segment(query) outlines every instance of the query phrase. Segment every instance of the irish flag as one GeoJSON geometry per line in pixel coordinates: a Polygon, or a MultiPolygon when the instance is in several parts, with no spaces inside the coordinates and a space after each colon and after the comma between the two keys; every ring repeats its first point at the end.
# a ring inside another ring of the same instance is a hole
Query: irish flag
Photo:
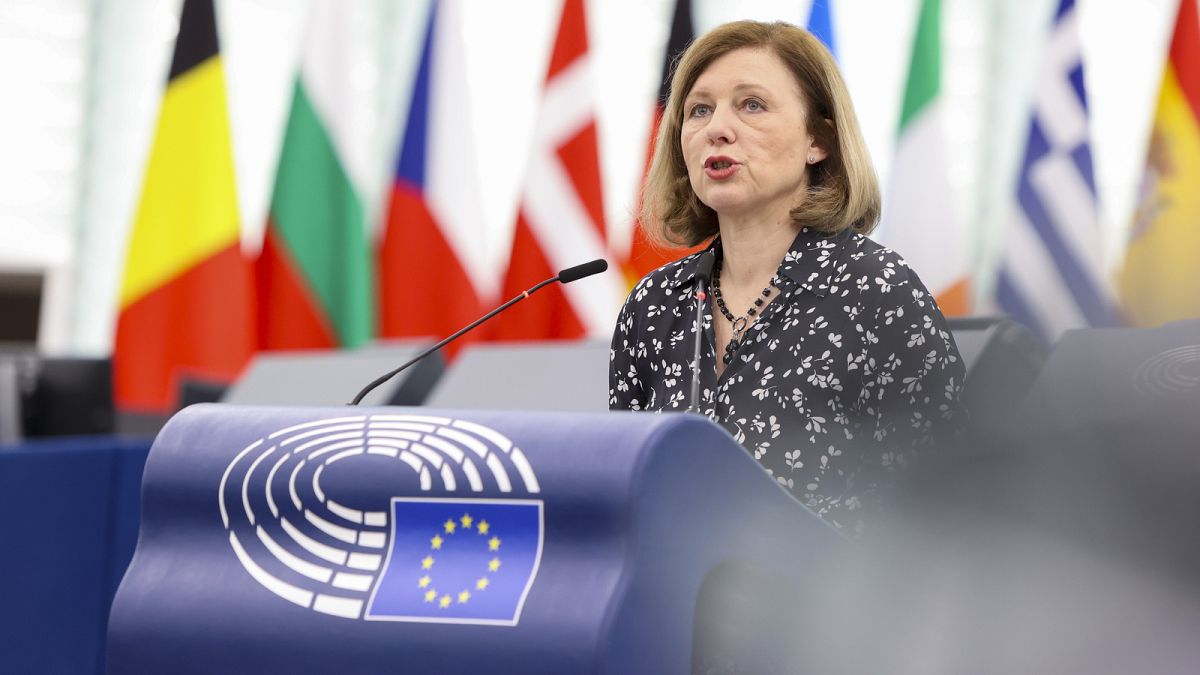
{"type": "Polygon", "coordinates": [[[115,401],[121,410],[158,415],[175,409],[179,382],[187,378],[226,382],[234,379],[255,349],[254,308],[251,267],[241,254],[233,159],[224,80],[212,0],[185,0],[175,50],[125,262],[114,348],[115,401]]]}
{"type": "Polygon", "coordinates": [[[351,119],[347,93],[346,56],[350,43],[347,7],[329,0],[314,1],[282,146],[263,247],[256,267],[259,304],[259,338],[262,349],[354,347],[373,337],[375,308],[370,254],[365,234],[363,205],[351,173],[351,119]]]}
{"type": "Polygon", "coordinates": [[[967,237],[962,224],[954,215],[948,178],[940,96],[941,66],[940,0],[922,0],[900,119],[898,145],[878,237],[882,243],[900,252],[934,295],[945,315],[962,315],[970,312],[969,257],[967,237]]]}
{"type": "Polygon", "coordinates": [[[1200,317],[1200,192],[1197,188],[1200,183],[1200,24],[1195,0],[1181,0],[1167,62],[1163,75],[1133,232],[1119,279],[1119,288],[1127,320],[1137,326],[1155,326],[1167,321],[1200,317]]]}

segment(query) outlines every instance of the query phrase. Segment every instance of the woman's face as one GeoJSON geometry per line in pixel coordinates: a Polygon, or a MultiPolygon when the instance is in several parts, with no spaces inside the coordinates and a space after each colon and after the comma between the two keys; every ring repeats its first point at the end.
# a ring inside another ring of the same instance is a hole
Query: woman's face
{"type": "Polygon", "coordinates": [[[800,89],[793,75],[773,52],[759,48],[744,48],[720,56],[703,71],[684,100],[684,116],[681,132],[681,145],[692,188],[702,202],[723,216],[782,219],[799,202],[806,184],[806,160],[821,161],[826,155],[808,132],[800,89]]]}

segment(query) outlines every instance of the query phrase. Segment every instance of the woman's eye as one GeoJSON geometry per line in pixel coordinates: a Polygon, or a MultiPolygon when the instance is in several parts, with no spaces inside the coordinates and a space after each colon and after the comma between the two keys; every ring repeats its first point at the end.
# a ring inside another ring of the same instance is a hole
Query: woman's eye
{"type": "Polygon", "coordinates": [[[711,112],[709,106],[705,104],[696,104],[690,109],[689,114],[690,117],[702,117],[706,116],[711,112]]]}
{"type": "Polygon", "coordinates": [[[749,111],[754,112],[760,111],[765,109],[762,103],[755,99],[748,99],[744,104],[745,109],[749,111]]]}

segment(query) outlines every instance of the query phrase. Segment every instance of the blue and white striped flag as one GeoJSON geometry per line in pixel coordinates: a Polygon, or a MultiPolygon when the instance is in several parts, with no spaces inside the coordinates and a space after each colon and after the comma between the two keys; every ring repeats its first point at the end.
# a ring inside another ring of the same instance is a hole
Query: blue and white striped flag
{"type": "Polygon", "coordinates": [[[1027,146],[1017,186],[1016,203],[1004,232],[1005,240],[995,295],[1001,309],[1051,342],[1065,330],[1079,327],[1115,325],[1117,317],[1113,293],[1102,254],[1102,230],[1094,180],[1081,49],[1074,0],[1061,0],[1046,50],[1043,69],[1036,93],[1027,146]]]}

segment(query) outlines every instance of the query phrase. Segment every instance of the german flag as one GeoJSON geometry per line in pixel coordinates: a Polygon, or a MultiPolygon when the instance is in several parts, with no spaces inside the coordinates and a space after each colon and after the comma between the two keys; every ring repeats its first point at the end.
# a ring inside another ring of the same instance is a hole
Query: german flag
{"type": "Polygon", "coordinates": [[[187,377],[212,381],[232,381],[250,357],[255,346],[252,271],[240,250],[235,178],[224,80],[212,0],[185,0],[173,59],[126,258],[114,348],[115,397],[118,408],[128,412],[155,414],[169,413],[176,407],[178,384],[187,377]]]}
{"type": "Polygon", "coordinates": [[[1195,188],[1200,182],[1200,21],[1195,0],[1181,0],[1169,54],[1163,76],[1135,221],[1119,282],[1126,318],[1135,326],[1152,326],[1179,319],[1200,317],[1200,192],[1195,188]]]}
{"type": "MultiPolygon", "coordinates": [[[[643,176],[643,183],[654,153],[659,129],[670,89],[670,83],[674,63],[695,37],[691,6],[691,0],[676,0],[672,15],[671,29],[661,65],[660,85],[651,127],[643,176]]],[[[703,244],[692,249],[666,248],[652,240],[645,230],[643,223],[639,220],[634,227],[630,253],[624,271],[630,288],[648,273],[667,263],[704,248],[703,244]]]]}

